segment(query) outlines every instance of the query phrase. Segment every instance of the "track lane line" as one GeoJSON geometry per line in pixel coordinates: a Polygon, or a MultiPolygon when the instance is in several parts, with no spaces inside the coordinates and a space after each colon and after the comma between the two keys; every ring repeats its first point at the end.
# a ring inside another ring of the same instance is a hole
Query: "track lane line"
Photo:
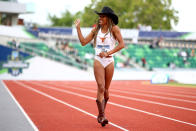
{"type": "MultiPolygon", "coordinates": [[[[181,91],[171,90],[171,86],[170,88],[164,87],[160,87],[163,89],[159,90],[156,90],[161,88],[157,86],[159,85],[155,85],[151,84],[147,85],[141,84],[141,82],[136,82],[138,83],[128,82],[127,84],[125,80],[123,88],[115,88],[117,89],[121,89],[119,90],[126,89],[137,90],[141,92],[145,91],[149,92],[147,91],[151,92],[152,91],[154,92],[161,93],[165,92],[171,94],[179,94],[179,95],[181,94],[187,96],[193,95],[191,96],[195,97],[196,95],[196,93],[192,93],[196,91],[196,89],[192,89],[192,91],[189,90],[188,92],[187,88],[184,88],[184,91],[181,91]],[[138,85],[136,86],[131,86],[129,85],[138,85]],[[148,91],[146,90],[147,88],[148,90],[148,91]],[[136,87],[138,88],[135,88],[136,87]]],[[[111,84],[111,86],[119,86],[122,84],[118,84],[123,82],[118,81],[113,81],[111,84]]],[[[96,84],[89,81],[87,81],[89,86],[96,86],[96,84]]],[[[67,84],[67,81],[57,81],[58,83],[62,83],[67,84]]],[[[81,84],[78,85],[84,85],[85,86],[87,85],[82,83],[82,81],[81,84]]],[[[181,87],[176,87],[176,89],[178,89],[181,87]]],[[[78,83],[77,81],[77,86],[78,84],[78,83]]],[[[50,80],[49,82],[51,82],[50,80]]]]}
{"type": "MultiPolygon", "coordinates": [[[[182,97],[191,98],[196,98],[196,96],[184,95],[180,94],[166,93],[165,92],[163,93],[164,92],[152,91],[141,90],[135,89],[131,89],[126,91],[136,91],[146,93],[150,93],[154,94],[152,93],[157,94],[163,95],[174,96],[182,97]]],[[[120,90],[118,89],[113,89],[116,90],[120,90]]]]}
{"type": "Polygon", "coordinates": [[[131,94],[135,95],[144,96],[155,98],[158,98],[167,100],[180,101],[181,103],[181,101],[190,103],[194,103],[195,105],[196,101],[182,99],[176,98],[167,97],[163,96],[152,95],[140,93],[131,92],[127,91],[123,91],[115,89],[110,89],[111,91],[123,93],[127,94],[131,94]]]}
{"type": "MultiPolygon", "coordinates": [[[[22,83],[23,82],[13,81],[14,82],[17,84],[22,86],[37,93],[49,98],[55,101],[70,107],[79,111],[90,116],[94,118],[97,118],[97,116],[93,115],[94,114],[88,113],[88,112],[77,107],[67,103],[54,97],[47,94],[36,89],[32,88],[32,87],[22,83]]],[[[108,123],[111,124],[111,125],[120,129],[124,131],[129,131],[129,130],[122,127],[118,125],[111,122],[108,123]]],[[[95,99],[96,98],[92,99],[95,100],[95,99]]]]}
{"type": "MultiPolygon", "coordinates": [[[[154,101],[147,100],[136,98],[125,96],[115,94],[111,93],[110,92],[110,96],[118,97],[119,98],[131,100],[143,102],[148,103],[159,105],[164,106],[175,108],[185,110],[191,111],[195,112],[196,110],[194,109],[184,107],[172,105],[158,102],[154,102],[154,101]]],[[[66,88],[78,90],[89,92],[94,93],[96,93],[96,91],[82,88],[72,87],[67,87],[59,85],[57,86],[60,86],[66,88]]],[[[34,84],[36,83],[31,82],[29,82],[34,84]]],[[[36,84],[39,85],[37,82],[36,84]]],[[[52,85],[54,85],[53,83],[52,85]]]]}
{"type": "MultiPolygon", "coordinates": [[[[131,92],[131,90],[127,90],[125,91],[124,89],[124,91],[117,89],[110,89],[110,91],[118,92],[123,93],[137,95],[141,96],[145,96],[150,97],[163,99],[177,101],[182,101],[190,103],[194,103],[195,105],[196,101],[189,100],[178,98],[174,98],[162,96],[152,95],[143,93],[139,93],[131,92]]],[[[85,86],[81,87],[82,88],[86,88],[91,89],[93,88],[89,88],[85,86]]]]}
{"type": "Polygon", "coordinates": [[[17,100],[16,99],[8,88],[6,84],[5,84],[3,80],[2,79],[2,83],[5,88],[11,97],[19,108],[27,120],[30,124],[34,130],[35,131],[39,131],[35,124],[33,122],[28,115],[24,110],[17,100]]]}
{"type": "Polygon", "coordinates": [[[163,96],[152,95],[140,93],[131,92],[127,91],[122,91],[114,89],[112,89],[112,91],[117,92],[128,94],[130,94],[144,96],[156,98],[164,99],[168,100],[181,101],[191,103],[196,103],[196,101],[182,99],[176,98],[167,97],[163,96]]]}
{"type": "MultiPolygon", "coordinates": [[[[143,112],[141,113],[147,114],[149,115],[158,117],[170,120],[181,123],[189,125],[194,126],[196,127],[196,124],[191,123],[183,121],[168,117],[153,113],[149,112],[134,108],[126,106],[111,102],[108,102],[108,104],[109,104],[123,108],[136,111],[139,112],[143,112]]],[[[41,84],[36,84],[46,88],[51,89],[62,92],[78,96],[89,99],[94,100],[96,100],[96,98],[88,96],[73,92],[57,88],[56,88],[49,86],[41,84]]]]}
{"type": "Polygon", "coordinates": [[[182,86],[175,85],[169,86],[162,84],[163,85],[155,84],[151,84],[151,83],[147,85],[145,84],[140,84],[142,85],[141,89],[142,91],[142,87],[148,88],[149,86],[153,87],[156,91],[166,91],[172,93],[177,93],[189,95],[194,95],[195,97],[196,93],[195,91],[196,89],[192,87],[186,87],[186,85],[180,85],[182,86]]]}

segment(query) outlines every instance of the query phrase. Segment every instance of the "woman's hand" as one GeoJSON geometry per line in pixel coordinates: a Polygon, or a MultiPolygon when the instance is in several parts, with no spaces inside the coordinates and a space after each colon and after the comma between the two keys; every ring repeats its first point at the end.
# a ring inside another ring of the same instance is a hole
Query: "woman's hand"
{"type": "Polygon", "coordinates": [[[99,53],[99,55],[101,58],[109,56],[107,52],[103,52],[99,53]]]}
{"type": "Polygon", "coordinates": [[[77,29],[78,28],[80,27],[80,19],[77,19],[77,21],[76,19],[74,23],[77,29]]]}

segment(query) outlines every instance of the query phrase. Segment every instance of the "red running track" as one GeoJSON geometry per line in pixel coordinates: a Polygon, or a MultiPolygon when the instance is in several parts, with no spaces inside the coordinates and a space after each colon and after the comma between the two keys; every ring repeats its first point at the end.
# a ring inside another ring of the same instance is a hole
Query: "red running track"
{"type": "Polygon", "coordinates": [[[33,122],[40,131],[55,130],[70,130],[75,131],[82,130],[86,131],[103,130],[107,130],[111,131],[116,130],[145,131],[147,130],[152,131],[196,131],[196,89],[192,88],[176,87],[168,87],[145,84],[148,81],[113,81],[113,82],[110,88],[110,98],[106,110],[107,117],[111,123],[105,127],[101,127],[96,121],[97,109],[95,101],[96,93],[96,83],[93,81],[4,81],[4,82],[13,95],[23,108],[33,122]]]}

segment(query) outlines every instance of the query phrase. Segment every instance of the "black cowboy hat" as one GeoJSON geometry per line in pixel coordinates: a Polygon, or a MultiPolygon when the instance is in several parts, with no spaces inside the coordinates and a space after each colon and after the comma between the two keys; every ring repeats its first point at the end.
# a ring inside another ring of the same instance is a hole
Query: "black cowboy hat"
{"type": "Polygon", "coordinates": [[[118,23],[118,17],[111,8],[110,8],[106,6],[104,7],[103,8],[101,12],[99,12],[95,11],[96,14],[101,15],[106,15],[111,18],[115,25],[119,24],[118,23]]]}

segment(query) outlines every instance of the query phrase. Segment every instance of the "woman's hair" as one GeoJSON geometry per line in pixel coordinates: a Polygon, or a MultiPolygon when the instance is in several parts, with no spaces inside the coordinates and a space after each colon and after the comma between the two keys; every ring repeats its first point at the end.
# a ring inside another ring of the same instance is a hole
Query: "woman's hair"
{"type": "MultiPolygon", "coordinates": [[[[94,40],[93,47],[97,47],[96,46],[97,35],[100,29],[101,29],[101,25],[99,24],[99,20],[98,18],[97,22],[96,26],[97,24],[94,34],[94,40]]],[[[109,27],[109,32],[106,33],[105,36],[109,33],[110,33],[111,36],[111,31],[114,24],[111,18],[107,16],[108,20],[107,18],[107,22],[109,27]]]]}

